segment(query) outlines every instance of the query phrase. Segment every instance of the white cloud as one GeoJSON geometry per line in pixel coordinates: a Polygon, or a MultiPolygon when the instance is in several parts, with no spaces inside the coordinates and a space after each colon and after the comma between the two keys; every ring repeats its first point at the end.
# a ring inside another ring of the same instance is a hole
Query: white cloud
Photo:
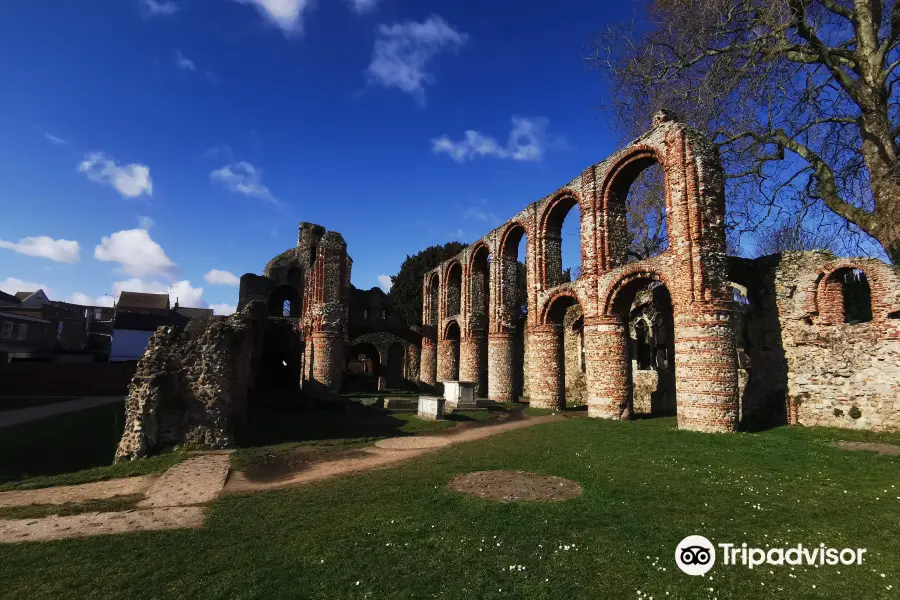
{"type": "Polygon", "coordinates": [[[225,303],[215,303],[208,306],[213,309],[215,315],[229,315],[233,314],[236,310],[236,305],[225,303]]]}
{"type": "Polygon", "coordinates": [[[169,0],[140,0],[146,14],[154,16],[168,16],[173,14],[178,11],[180,7],[176,3],[169,0]]]}
{"type": "Polygon", "coordinates": [[[488,212],[479,206],[474,206],[467,209],[464,214],[464,218],[498,224],[503,221],[499,218],[494,213],[488,212]]]}
{"type": "Polygon", "coordinates": [[[390,292],[392,285],[392,281],[390,276],[386,275],[378,275],[377,279],[381,288],[386,293],[390,292]]]}
{"type": "Polygon", "coordinates": [[[262,199],[274,203],[278,202],[269,189],[260,182],[261,174],[253,165],[245,161],[239,161],[211,172],[210,177],[212,181],[219,183],[229,191],[251,197],[262,199]]]}
{"type": "Polygon", "coordinates": [[[176,64],[179,69],[184,70],[195,71],[196,69],[195,63],[191,60],[185,57],[180,50],[176,50],[176,64]]]}
{"type": "Polygon", "coordinates": [[[177,301],[180,306],[204,308],[208,306],[202,298],[204,288],[194,288],[188,280],[177,281],[171,285],[156,281],[148,281],[136,277],[127,280],[114,282],[113,287],[114,296],[118,296],[124,291],[147,293],[168,293],[172,306],[177,301]]]}
{"type": "Polygon", "coordinates": [[[312,0],[234,0],[240,3],[255,5],[260,13],[268,20],[280,28],[286,35],[302,33],[303,27],[302,17],[304,13],[310,10],[314,4],[312,0]]]}
{"type": "Polygon", "coordinates": [[[149,230],[155,225],[155,221],[151,217],[147,216],[138,216],[139,229],[149,230]]]}
{"type": "Polygon", "coordinates": [[[388,25],[379,25],[377,32],[378,36],[374,44],[372,60],[367,71],[370,81],[386,87],[395,87],[416,97],[419,102],[424,104],[425,98],[423,84],[434,82],[434,76],[427,71],[428,63],[442,50],[455,51],[468,39],[467,35],[455,30],[440,17],[433,15],[421,23],[410,21],[388,25]]]}
{"type": "Polygon", "coordinates": [[[152,240],[146,229],[132,229],[119,231],[101,239],[101,244],[95,247],[94,258],[104,262],[118,262],[125,273],[137,277],[152,274],[170,274],[176,265],[167,256],[161,246],[152,240]]]}
{"type": "Polygon", "coordinates": [[[365,14],[373,11],[376,7],[380,0],[349,0],[352,9],[358,14],[365,14]]]}
{"type": "Polygon", "coordinates": [[[52,134],[48,132],[44,132],[43,137],[50,142],[55,145],[68,145],[69,142],[52,134]]]}
{"type": "Polygon", "coordinates": [[[432,140],[432,151],[437,154],[446,153],[455,161],[460,163],[476,158],[485,156],[522,161],[540,161],[548,147],[559,147],[563,145],[562,140],[549,135],[547,132],[549,120],[543,117],[513,117],[511,130],[505,146],[500,145],[496,139],[473,130],[466,130],[464,140],[454,141],[445,135],[432,140]]]}
{"type": "Polygon", "coordinates": [[[8,277],[0,282],[0,290],[9,294],[15,294],[20,291],[25,292],[33,292],[42,289],[49,298],[51,295],[51,289],[44,284],[26,281],[12,277],[8,277]]]}
{"type": "Polygon", "coordinates": [[[0,240],[0,248],[6,248],[25,255],[45,258],[57,262],[74,263],[79,260],[80,247],[77,241],[60,239],[56,240],[47,236],[40,236],[36,237],[27,237],[15,242],[0,240]]]}
{"type": "Polygon", "coordinates": [[[239,286],[241,280],[231,272],[224,270],[212,269],[203,277],[207,282],[214,285],[218,285],[239,286]]]}
{"type": "Polygon", "coordinates": [[[110,295],[105,295],[94,298],[86,294],[79,292],[74,292],[66,301],[73,304],[77,304],[87,306],[104,306],[111,307],[114,303],[114,298],[110,295]]]}
{"type": "Polygon", "coordinates": [[[152,195],[152,182],[149,167],[141,164],[130,164],[122,166],[118,165],[101,152],[93,152],[88,154],[78,167],[78,171],[84,173],[92,181],[109,185],[113,187],[124,197],[130,198],[137,197],[143,194],[152,195]]]}

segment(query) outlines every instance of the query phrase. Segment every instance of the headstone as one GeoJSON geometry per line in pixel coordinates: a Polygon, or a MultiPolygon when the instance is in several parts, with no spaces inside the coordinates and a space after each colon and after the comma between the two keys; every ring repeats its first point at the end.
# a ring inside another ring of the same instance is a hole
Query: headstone
{"type": "Polygon", "coordinates": [[[442,420],[444,416],[445,399],[434,396],[420,396],[418,402],[418,411],[417,416],[422,419],[429,420],[442,420]]]}

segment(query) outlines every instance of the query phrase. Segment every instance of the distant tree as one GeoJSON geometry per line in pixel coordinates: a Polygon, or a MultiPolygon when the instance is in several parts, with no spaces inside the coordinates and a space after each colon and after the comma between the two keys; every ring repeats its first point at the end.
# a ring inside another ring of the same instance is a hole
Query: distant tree
{"type": "Polygon", "coordinates": [[[422,308],[423,304],[422,291],[424,275],[443,261],[457,254],[467,245],[456,241],[439,246],[431,246],[404,260],[397,275],[391,276],[392,286],[389,295],[394,311],[410,326],[422,326],[422,308]]]}

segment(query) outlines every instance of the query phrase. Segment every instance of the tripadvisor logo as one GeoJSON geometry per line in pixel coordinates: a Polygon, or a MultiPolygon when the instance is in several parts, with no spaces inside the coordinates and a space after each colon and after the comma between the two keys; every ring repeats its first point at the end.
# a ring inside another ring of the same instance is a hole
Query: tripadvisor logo
{"type": "Polygon", "coordinates": [[[739,546],[731,543],[720,543],[715,545],[705,537],[698,535],[692,535],[683,539],[676,548],[675,555],[676,564],[685,573],[692,576],[704,575],[716,564],[716,545],[721,551],[722,564],[726,566],[741,565],[751,569],[763,565],[777,566],[792,565],[828,566],[843,565],[862,565],[866,548],[831,548],[822,543],[813,547],[807,547],[802,544],[788,548],[755,548],[743,543],[739,546]]]}

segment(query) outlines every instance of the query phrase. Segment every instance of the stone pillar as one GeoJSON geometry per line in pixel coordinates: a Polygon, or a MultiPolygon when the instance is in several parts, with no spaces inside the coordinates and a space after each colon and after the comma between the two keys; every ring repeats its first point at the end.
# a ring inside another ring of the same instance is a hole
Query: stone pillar
{"type": "Polygon", "coordinates": [[[437,373],[437,347],[435,341],[423,336],[422,343],[419,381],[426,386],[434,387],[437,381],[436,375],[437,373]]]}
{"type": "Polygon", "coordinates": [[[549,409],[565,409],[564,369],[563,360],[562,331],[560,325],[544,324],[531,328],[529,341],[530,345],[531,359],[529,367],[530,384],[530,407],[549,409]]]}
{"type": "Polygon", "coordinates": [[[705,307],[698,311],[696,303],[689,314],[675,315],[675,381],[678,427],[682,429],[709,432],[730,432],[735,430],[738,416],[737,370],[731,314],[727,308],[705,307]]]}
{"type": "Polygon", "coordinates": [[[328,331],[315,331],[311,334],[314,350],[312,359],[312,377],[321,391],[334,394],[339,393],[342,384],[343,364],[343,340],[339,332],[328,331]]]}
{"type": "Polygon", "coordinates": [[[481,387],[480,382],[480,374],[481,355],[482,349],[480,335],[482,331],[470,333],[469,337],[460,342],[460,352],[459,381],[475,382],[476,396],[480,391],[481,387]]]}
{"type": "Polygon", "coordinates": [[[626,324],[623,318],[615,316],[585,319],[584,335],[586,370],[586,387],[589,417],[622,420],[630,419],[633,415],[633,408],[629,402],[630,368],[625,338],[626,324]]]}
{"type": "Polygon", "coordinates": [[[437,378],[438,382],[450,380],[457,380],[458,365],[457,364],[457,345],[459,342],[455,340],[445,340],[438,343],[437,354],[437,378]]]}
{"type": "Polygon", "coordinates": [[[510,332],[497,332],[489,334],[488,339],[488,398],[498,402],[512,402],[516,400],[514,390],[515,379],[513,374],[514,358],[514,346],[515,334],[510,332]]]}

